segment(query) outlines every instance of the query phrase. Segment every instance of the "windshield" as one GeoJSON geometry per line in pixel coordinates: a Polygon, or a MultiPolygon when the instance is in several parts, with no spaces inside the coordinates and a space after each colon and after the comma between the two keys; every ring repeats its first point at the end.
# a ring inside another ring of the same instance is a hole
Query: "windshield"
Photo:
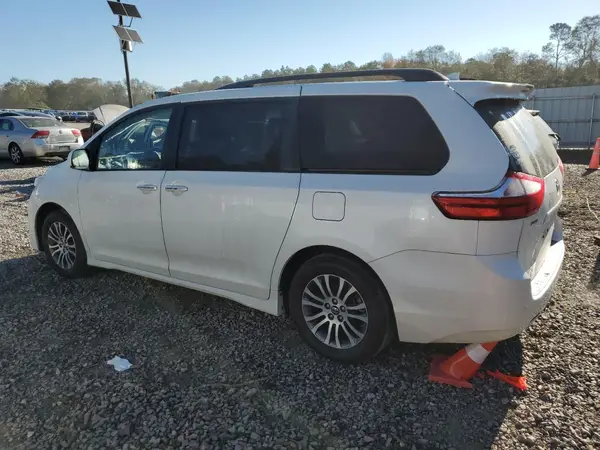
{"type": "Polygon", "coordinates": [[[41,128],[60,127],[64,127],[61,123],[54,119],[48,118],[41,118],[34,117],[30,118],[22,118],[18,120],[25,126],[29,128],[41,128]]]}

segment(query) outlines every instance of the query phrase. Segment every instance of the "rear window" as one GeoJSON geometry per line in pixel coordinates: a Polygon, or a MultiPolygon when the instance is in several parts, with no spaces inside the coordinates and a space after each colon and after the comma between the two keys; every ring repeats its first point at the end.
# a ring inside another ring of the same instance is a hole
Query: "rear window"
{"type": "Polygon", "coordinates": [[[24,125],[29,128],[39,128],[60,127],[64,127],[61,123],[54,119],[48,118],[23,118],[19,121],[24,125]]]}
{"type": "Polygon", "coordinates": [[[507,99],[491,99],[476,103],[475,108],[501,141],[509,154],[511,169],[517,171],[544,178],[558,166],[558,155],[555,149],[554,144],[547,131],[538,120],[522,107],[519,101],[507,99]]]}
{"type": "Polygon", "coordinates": [[[548,124],[541,116],[537,115],[533,118],[536,124],[546,133],[550,136],[553,137],[557,137],[558,135],[548,124]]]}
{"type": "Polygon", "coordinates": [[[404,96],[309,96],[300,98],[300,134],[301,162],[303,170],[319,172],[366,173],[424,175],[432,175],[438,173],[448,162],[449,152],[446,142],[432,119],[419,101],[412,97],[404,96]]]}

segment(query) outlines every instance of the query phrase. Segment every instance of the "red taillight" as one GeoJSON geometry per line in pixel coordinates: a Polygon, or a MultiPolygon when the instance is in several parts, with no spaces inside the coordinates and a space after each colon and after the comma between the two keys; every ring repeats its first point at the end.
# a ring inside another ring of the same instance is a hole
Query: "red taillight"
{"type": "Polygon", "coordinates": [[[31,137],[33,139],[45,139],[49,137],[50,133],[48,130],[38,130],[40,131],[36,131],[31,137]]]}
{"type": "Polygon", "coordinates": [[[468,194],[456,193],[438,193],[431,196],[434,202],[445,216],[452,219],[471,220],[506,220],[519,219],[531,216],[539,210],[543,203],[545,192],[544,179],[522,173],[509,171],[500,187],[492,192],[468,194]]]}
{"type": "Polygon", "coordinates": [[[559,157],[559,169],[562,175],[563,174],[564,176],[564,168],[562,160],[559,157]]]}
{"type": "Polygon", "coordinates": [[[74,136],[79,137],[81,136],[81,134],[80,130],[76,129],[72,129],[71,131],[74,136]]]}

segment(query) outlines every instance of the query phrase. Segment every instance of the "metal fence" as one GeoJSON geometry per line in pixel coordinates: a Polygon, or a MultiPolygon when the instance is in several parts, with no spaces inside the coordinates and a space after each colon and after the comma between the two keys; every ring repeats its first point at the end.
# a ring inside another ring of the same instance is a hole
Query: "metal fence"
{"type": "Polygon", "coordinates": [[[591,148],[600,136],[600,85],[592,86],[536,89],[531,99],[524,104],[527,108],[539,110],[541,116],[561,137],[561,147],[582,148],[591,148]]]}

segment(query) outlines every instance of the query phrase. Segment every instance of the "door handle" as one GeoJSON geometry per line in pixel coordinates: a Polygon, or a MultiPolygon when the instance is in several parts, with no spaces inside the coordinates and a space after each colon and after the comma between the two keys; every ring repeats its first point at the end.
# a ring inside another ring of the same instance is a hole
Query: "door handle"
{"type": "Polygon", "coordinates": [[[139,184],[135,187],[145,193],[147,193],[158,190],[157,189],[157,186],[152,184],[139,184]]]}
{"type": "Polygon", "coordinates": [[[188,187],[180,185],[167,185],[166,187],[165,185],[165,190],[171,192],[175,193],[179,193],[188,191],[188,187]]]}

